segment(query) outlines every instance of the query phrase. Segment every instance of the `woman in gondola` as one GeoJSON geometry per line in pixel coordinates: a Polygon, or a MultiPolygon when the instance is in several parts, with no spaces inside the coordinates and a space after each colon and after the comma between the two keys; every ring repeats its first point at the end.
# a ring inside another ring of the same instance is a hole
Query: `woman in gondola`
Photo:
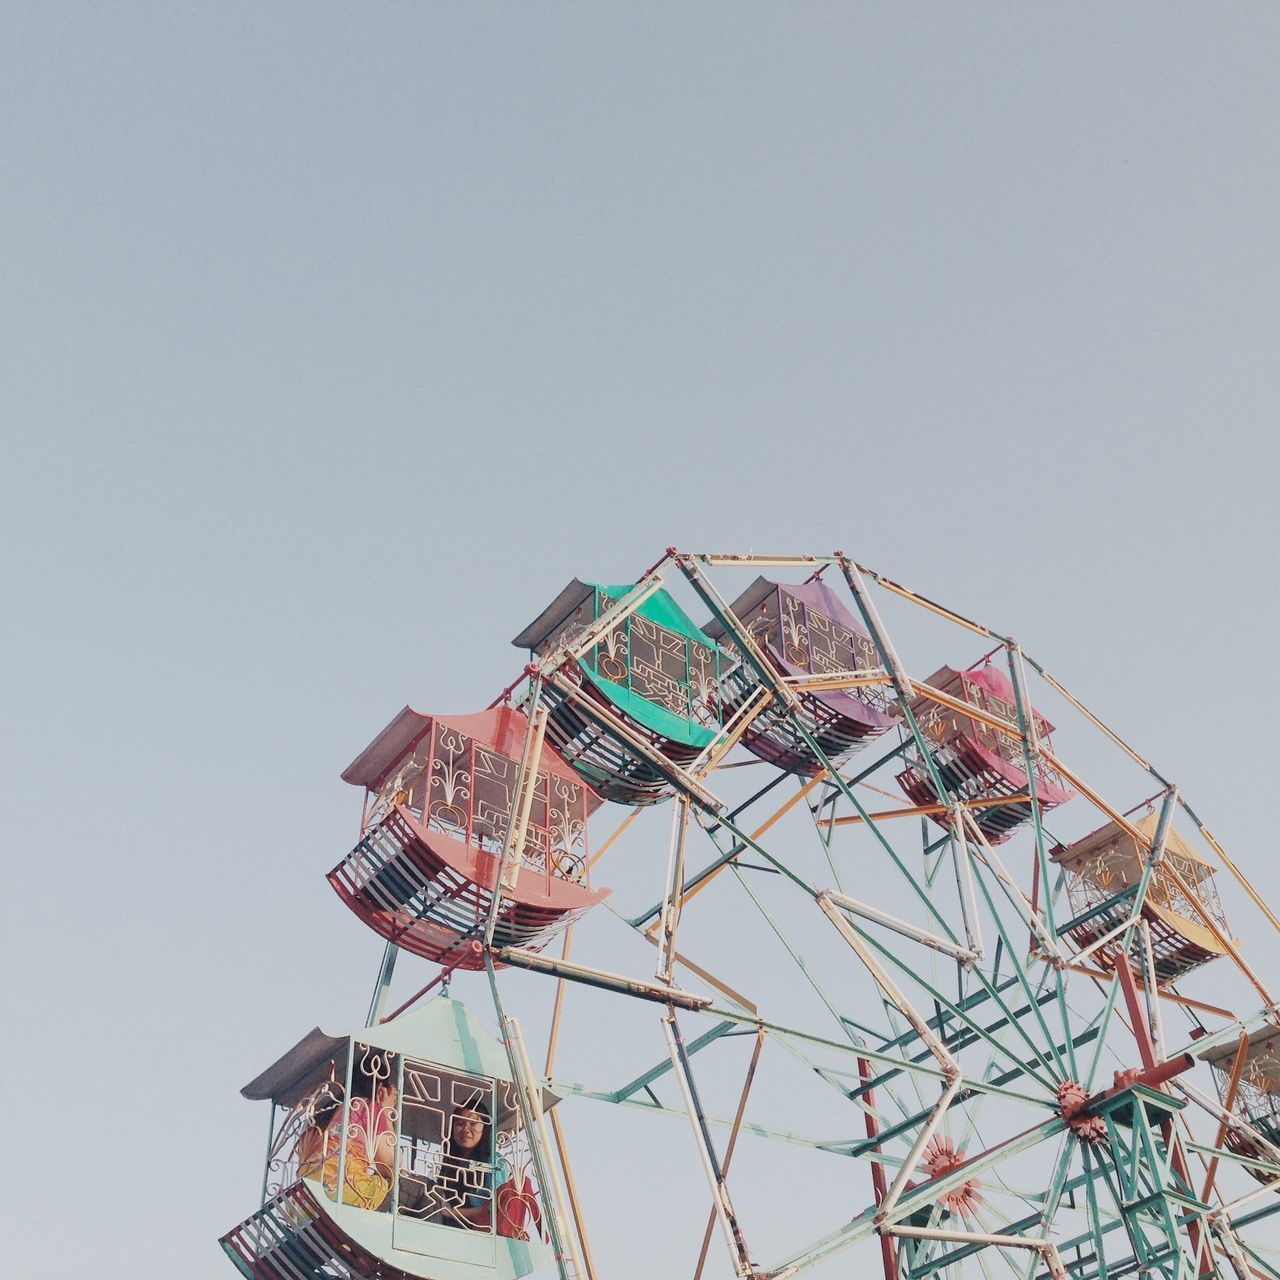
{"type": "MultiPolygon", "coordinates": [[[[488,1110],[483,1100],[477,1098],[456,1109],[451,1118],[449,1136],[444,1142],[440,1170],[434,1184],[435,1193],[442,1205],[439,1220],[442,1224],[471,1230],[492,1231],[492,1204],[494,1185],[493,1143],[488,1110]]],[[[498,1183],[505,1182],[509,1175],[505,1161],[499,1160],[498,1183]]]]}

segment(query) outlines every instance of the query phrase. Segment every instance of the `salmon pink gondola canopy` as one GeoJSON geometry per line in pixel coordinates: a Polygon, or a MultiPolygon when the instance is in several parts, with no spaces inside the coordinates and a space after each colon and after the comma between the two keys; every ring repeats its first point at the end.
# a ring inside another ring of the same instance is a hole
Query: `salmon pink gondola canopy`
{"type": "MultiPolygon", "coordinates": [[[[343,773],[344,781],[367,788],[362,839],[328,877],[340,897],[379,935],[427,959],[464,968],[479,968],[483,962],[472,943],[482,935],[501,868],[501,853],[515,805],[519,767],[530,720],[518,709],[503,706],[469,715],[430,715],[405,707],[343,773]]],[[[608,893],[591,889],[587,881],[587,818],[601,801],[544,741],[514,885],[505,894],[495,933],[494,944],[539,949],[575,918],[608,893]]]]}

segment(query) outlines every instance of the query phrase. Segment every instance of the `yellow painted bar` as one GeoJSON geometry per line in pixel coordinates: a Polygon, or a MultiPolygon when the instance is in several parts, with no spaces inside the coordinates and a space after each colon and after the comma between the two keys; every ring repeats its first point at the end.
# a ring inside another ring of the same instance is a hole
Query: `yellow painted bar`
{"type": "MultiPolygon", "coordinates": [[[[875,812],[867,815],[872,821],[912,816],[937,816],[947,812],[950,806],[943,804],[933,804],[902,809],[875,812]]],[[[1028,803],[1031,798],[1029,793],[1019,793],[1014,795],[965,801],[962,806],[967,809],[981,809],[1009,804],[1028,803]]],[[[839,818],[822,820],[821,825],[830,825],[841,826],[862,823],[864,820],[859,814],[839,818]]]]}

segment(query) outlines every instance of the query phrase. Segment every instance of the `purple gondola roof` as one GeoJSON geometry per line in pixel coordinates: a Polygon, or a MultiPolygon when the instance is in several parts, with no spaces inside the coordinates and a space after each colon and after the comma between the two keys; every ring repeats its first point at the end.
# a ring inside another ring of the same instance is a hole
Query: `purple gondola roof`
{"type": "MultiPolygon", "coordinates": [[[[775,591],[793,597],[810,610],[824,615],[840,626],[866,640],[870,639],[867,630],[834,592],[821,581],[812,581],[799,584],[777,583],[760,576],[729,606],[736,617],[743,618],[751,614],[775,591]]],[[[896,723],[892,717],[857,696],[856,691],[830,690],[814,690],[807,693],[838,714],[880,730],[896,723]]],[[[770,655],[784,675],[804,676],[812,673],[792,663],[772,645],[767,645],[770,655]]],[[[717,642],[725,638],[726,630],[716,619],[701,629],[717,642]]]]}

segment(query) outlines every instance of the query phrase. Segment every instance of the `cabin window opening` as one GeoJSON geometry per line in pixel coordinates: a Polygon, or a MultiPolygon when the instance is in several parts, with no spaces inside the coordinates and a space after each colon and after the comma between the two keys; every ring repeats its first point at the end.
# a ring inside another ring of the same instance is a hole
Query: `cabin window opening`
{"type": "Polygon", "coordinates": [[[494,1125],[495,1097],[494,1080],[407,1058],[404,1063],[400,1116],[395,1212],[403,1216],[459,1229],[493,1233],[495,1184],[503,1172],[495,1157],[494,1125]]]}
{"type": "Polygon", "coordinates": [[[402,1217],[448,1227],[527,1240],[544,1238],[540,1203],[530,1144],[523,1128],[514,1084],[408,1058],[404,1059],[394,1211],[402,1217]]]}
{"type": "Polygon", "coordinates": [[[329,1200],[336,1200],[339,1181],[343,1186],[342,1203],[377,1212],[389,1209],[395,1158],[399,1072],[399,1056],[382,1049],[357,1043],[352,1046],[348,1067],[349,1090],[331,1062],[329,1078],[313,1089],[290,1110],[273,1150],[269,1170],[270,1185],[280,1190],[299,1178],[318,1181],[329,1200]]]}

